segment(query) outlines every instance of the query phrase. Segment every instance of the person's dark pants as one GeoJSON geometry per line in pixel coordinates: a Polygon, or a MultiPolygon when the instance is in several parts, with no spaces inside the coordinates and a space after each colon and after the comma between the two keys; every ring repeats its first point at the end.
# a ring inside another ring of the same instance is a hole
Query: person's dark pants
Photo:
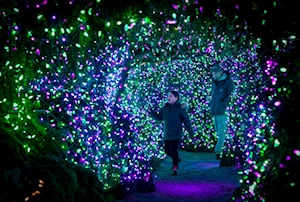
{"type": "Polygon", "coordinates": [[[173,164],[173,166],[178,166],[179,160],[178,148],[180,140],[170,140],[168,141],[164,141],[164,145],[165,153],[172,158],[173,164]]]}

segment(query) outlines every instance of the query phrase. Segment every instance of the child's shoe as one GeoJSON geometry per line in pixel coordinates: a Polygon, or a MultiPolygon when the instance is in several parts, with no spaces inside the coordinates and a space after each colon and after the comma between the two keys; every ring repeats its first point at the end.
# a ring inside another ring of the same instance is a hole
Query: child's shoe
{"type": "MultiPolygon", "coordinates": [[[[181,161],[181,158],[179,158],[178,163],[182,162],[181,161]]],[[[173,171],[173,166],[171,168],[173,171]]],[[[177,168],[178,170],[178,165],[177,168]]]]}
{"type": "Polygon", "coordinates": [[[173,166],[173,171],[172,175],[178,175],[178,166],[173,166]]]}

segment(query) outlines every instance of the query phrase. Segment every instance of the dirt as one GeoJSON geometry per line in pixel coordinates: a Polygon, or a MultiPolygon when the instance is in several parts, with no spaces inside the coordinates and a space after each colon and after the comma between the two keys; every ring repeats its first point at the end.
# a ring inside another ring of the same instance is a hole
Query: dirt
{"type": "Polygon", "coordinates": [[[154,180],[156,187],[156,191],[148,193],[133,193],[127,196],[119,202],[194,202],[220,202],[231,201],[232,195],[235,189],[239,187],[239,177],[237,174],[238,169],[236,166],[226,167],[220,167],[220,160],[216,160],[214,153],[198,153],[188,152],[180,150],[179,153],[182,160],[179,165],[179,176],[172,176],[172,169],[171,171],[172,163],[171,158],[168,157],[162,162],[161,167],[154,172],[154,180]]]}

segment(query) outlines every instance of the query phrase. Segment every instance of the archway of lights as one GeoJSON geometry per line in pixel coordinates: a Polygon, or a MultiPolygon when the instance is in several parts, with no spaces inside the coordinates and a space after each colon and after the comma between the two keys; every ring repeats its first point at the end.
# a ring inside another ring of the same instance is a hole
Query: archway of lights
{"type": "MultiPolygon", "coordinates": [[[[189,114],[196,133],[193,138],[185,134],[181,147],[188,150],[207,151],[212,149],[215,141],[215,136],[208,108],[211,81],[209,70],[211,64],[217,62],[232,74],[236,87],[231,103],[229,131],[224,150],[225,156],[236,159],[245,166],[241,183],[246,185],[242,198],[251,197],[264,197],[257,194],[261,177],[266,169],[270,167],[271,161],[267,158],[261,163],[255,161],[264,157],[264,151],[268,149],[270,144],[277,148],[281,143],[273,137],[275,125],[272,115],[273,109],[282,104],[276,98],[276,76],[270,72],[279,65],[271,57],[262,62],[257,55],[261,45],[260,39],[254,37],[248,31],[247,22],[239,23],[226,19],[218,9],[212,19],[201,17],[204,8],[197,6],[192,19],[188,10],[191,4],[173,5],[169,11],[154,9],[150,13],[139,9],[135,14],[127,13],[122,17],[99,22],[100,13],[96,4],[77,9],[75,14],[62,19],[53,13],[50,17],[42,14],[35,15],[37,27],[24,31],[16,16],[19,10],[13,7],[2,15],[9,28],[10,37],[4,47],[8,56],[2,74],[12,83],[9,89],[16,90],[16,96],[7,93],[1,99],[1,103],[14,109],[14,114],[8,113],[5,117],[26,141],[25,147],[29,153],[35,149],[37,142],[43,146],[45,139],[52,141],[59,139],[63,157],[68,161],[83,165],[95,171],[108,190],[118,184],[142,179],[148,180],[153,167],[152,161],[164,158],[161,139],[162,135],[161,124],[151,119],[144,111],[149,108],[158,108],[163,105],[166,93],[170,89],[180,90],[182,100],[189,103],[189,114]],[[46,137],[48,133],[34,134],[28,129],[29,125],[37,127],[51,127],[59,131],[62,136],[46,137]],[[249,173],[253,174],[255,178],[248,180],[249,173]]],[[[291,45],[294,37],[290,36],[280,44],[274,43],[274,48],[281,50],[291,45]]],[[[281,73],[285,73],[286,69],[281,67],[281,73]]]]}

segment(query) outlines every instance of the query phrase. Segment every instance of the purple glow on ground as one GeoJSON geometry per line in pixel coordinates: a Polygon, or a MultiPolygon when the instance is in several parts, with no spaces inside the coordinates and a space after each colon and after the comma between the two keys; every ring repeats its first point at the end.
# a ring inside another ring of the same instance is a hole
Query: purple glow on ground
{"type": "Polygon", "coordinates": [[[221,202],[230,201],[232,194],[235,189],[239,187],[239,178],[237,174],[237,167],[220,167],[220,161],[215,159],[215,154],[211,153],[197,153],[180,151],[180,156],[183,160],[179,165],[179,176],[171,176],[171,167],[172,163],[169,157],[166,158],[159,169],[154,174],[154,181],[156,185],[156,191],[148,193],[134,193],[128,196],[120,202],[169,202],[167,201],[176,202],[221,202]]]}
{"type": "Polygon", "coordinates": [[[172,181],[162,181],[156,183],[157,192],[161,197],[171,201],[180,201],[179,198],[184,198],[188,201],[197,201],[197,199],[206,200],[215,200],[221,196],[225,195],[224,201],[230,199],[230,195],[228,195],[228,191],[237,188],[235,183],[214,182],[198,181],[199,182],[191,181],[180,181],[176,182],[172,181]]]}

